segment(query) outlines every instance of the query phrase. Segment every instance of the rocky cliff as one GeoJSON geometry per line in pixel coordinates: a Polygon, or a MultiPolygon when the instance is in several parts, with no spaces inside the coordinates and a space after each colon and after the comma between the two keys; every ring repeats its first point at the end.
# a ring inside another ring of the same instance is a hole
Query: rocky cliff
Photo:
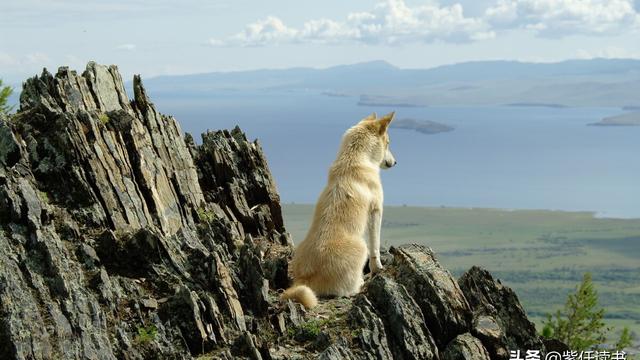
{"type": "Polygon", "coordinates": [[[134,100],[128,99],[118,69],[90,63],[82,74],[61,67],[55,75],[46,72],[25,82],[17,115],[0,121],[0,359],[227,359],[238,358],[263,359],[393,359],[506,359],[510,350],[544,348],[514,293],[484,270],[474,267],[456,280],[438,262],[430,249],[415,245],[391,249],[386,258],[386,272],[368,279],[362,292],[355,297],[323,300],[317,308],[306,312],[299,304],[277,302],[278,290],[288,286],[287,261],[292,251],[292,242],[283,224],[278,195],[259,142],[249,142],[239,128],[205,133],[199,146],[188,133],[185,137],[175,119],[159,113],[149,99],[139,77],[133,78],[134,100]]]}

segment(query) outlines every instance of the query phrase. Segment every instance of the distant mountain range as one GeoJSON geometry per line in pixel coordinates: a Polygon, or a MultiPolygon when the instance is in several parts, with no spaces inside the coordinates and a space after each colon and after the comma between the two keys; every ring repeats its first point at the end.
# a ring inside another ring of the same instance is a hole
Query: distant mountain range
{"type": "Polygon", "coordinates": [[[634,108],[640,106],[640,60],[622,59],[593,59],[589,60],[571,60],[555,63],[529,63],[513,61],[487,61],[469,62],[426,69],[401,69],[383,61],[379,61],[331,67],[326,69],[298,68],[275,70],[261,70],[157,77],[145,80],[147,87],[156,97],[190,98],[225,93],[250,93],[266,91],[301,91],[322,94],[328,96],[352,97],[363,105],[426,106],[484,105],[547,106],[559,107],[574,106],[606,106],[634,108]]]}

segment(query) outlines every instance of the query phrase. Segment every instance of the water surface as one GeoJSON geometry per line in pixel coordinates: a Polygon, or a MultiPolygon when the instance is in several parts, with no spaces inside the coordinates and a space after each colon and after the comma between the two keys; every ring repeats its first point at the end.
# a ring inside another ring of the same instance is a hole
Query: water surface
{"type": "Polygon", "coordinates": [[[385,203],[399,205],[477,207],[516,209],[543,209],[591,211],[605,217],[640,217],[640,127],[596,127],[587,125],[608,116],[624,113],[616,108],[470,107],[385,108],[357,106],[354,98],[328,97],[313,93],[263,92],[254,94],[226,92],[214,96],[171,98],[152,96],[161,111],[176,116],[184,130],[196,135],[208,129],[229,128],[239,124],[250,138],[258,138],[265,151],[283,202],[313,203],[325,183],[327,170],[336,153],[342,133],[357,120],[375,110],[379,115],[395,109],[399,118],[408,117],[441,122],[456,128],[453,132],[429,135],[401,129],[390,129],[392,149],[399,165],[383,173],[385,203]]]}

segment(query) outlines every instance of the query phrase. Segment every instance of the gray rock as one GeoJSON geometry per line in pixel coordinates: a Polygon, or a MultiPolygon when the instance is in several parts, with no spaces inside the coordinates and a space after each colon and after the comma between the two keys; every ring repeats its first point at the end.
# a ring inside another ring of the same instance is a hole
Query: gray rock
{"type": "Polygon", "coordinates": [[[458,334],[468,331],[471,319],[471,311],[469,305],[456,281],[449,272],[439,264],[430,248],[415,244],[401,246],[397,248],[391,248],[390,252],[395,256],[393,262],[396,272],[395,277],[399,283],[403,284],[409,293],[420,307],[425,318],[426,323],[440,349],[441,349],[458,334]]]}
{"type": "Polygon", "coordinates": [[[381,274],[373,278],[369,283],[365,284],[365,294],[375,308],[376,312],[384,322],[394,358],[405,359],[438,359],[438,350],[432,337],[426,325],[421,311],[417,304],[404,287],[385,275],[381,274]]]}
{"type": "Polygon", "coordinates": [[[474,320],[473,333],[484,342],[483,343],[493,358],[500,359],[508,358],[508,350],[542,350],[542,344],[536,332],[535,325],[527,318],[526,314],[513,290],[505,286],[498,280],[494,280],[489,272],[478,267],[474,266],[466,272],[459,278],[458,282],[474,313],[474,320]]]}
{"type": "Polygon", "coordinates": [[[342,339],[336,342],[323,351],[317,358],[319,360],[343,360],[359,359],[360,357],[355,356],[350,349],[348,344],[342,339]]]}
{"type": "Polygon", "coordinates": [[[491,360],[489,354],[482,344],[480,340],[467,333],[458,335],[458,336],[447,345],[446,349],[442,352],[441,357],[442,360],[491,360]]]}
{"type": "Polygon", "coordinates": [[[348,315],[348,322],[353,330],[352,334],[356,337],[355,341],[358,345],[359,351],[358,357],[362,359],[376,359],[381,360],[393,358],[389,345],[384,325],[382,321],[375,312],[375,310],[367,298],[362,294],[358,294],[353,301],[353,306],[348,315]]]}
{"type": "MultiPolygon", "coordinates": [[[[245,313],[238,294],[246,294],[236,261],[240,256],[239,248],[228,244],[242,244],[246,228],[270,253],[245,263],[244,274],[262,274],[258,268],[262,260],[278,263],[292,251],[289,244],[283,245],[281,238],[286,237],[274,184],[259,145],[249,142],[238,129],[215,141],[215,145],[227,150],[224,165],[234,170],[220,185],[207,178],[206,169],[198,169],[194,156],[200,164],[217,164],[210,154],[211,142],[201,147],[187,143],[176,120],[159,113],[149,99],[139,77],[134,78],[134,101],[129,101],[117,68],[90,63],[81,75],[64,67],[54,75],[46,71],[26,81],[20,99],[20,109],[10,123],[0,118],[0,249],[0,312],[3,324],[0,330],[0,358],[5,359],[115,359],[184,358],[210,351],[232,358],[230,345],[246,331],[245,313]],[[212,219],[205,223],[200,215],[212,219]],[[229,213],[221,209],[237,209],[229,213]]],[[[256,295],[261,295],[262,312],[267,308],[268,282],[262,282],[256,295]]]]}
{"type": "Polygon", "coordinates": [[[16,138],[11,129],[7,124],[7,120],[4,115],[0,114],[0,165],[5,167],[10,168],[17,163],[21,156],[21,150],[16,138]]]}
{"type": "Polygon", "coordinates": [[[506,348],[506,341],[504,331],[496,321],[494,317],[479,312],[474,318],[471,332],[484,343],[486,347],[490,349],[495,358],[507,358],[509,355],[509,349],[506,348]]]}

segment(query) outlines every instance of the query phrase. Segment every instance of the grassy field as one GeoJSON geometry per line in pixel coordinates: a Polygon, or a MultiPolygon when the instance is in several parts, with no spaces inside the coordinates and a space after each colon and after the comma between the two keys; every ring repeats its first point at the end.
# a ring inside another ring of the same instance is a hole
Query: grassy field
{"type": "MultiPolygon", "coordinates": [[[[612,327],[628,326],[640,336],[640,219],[600,219],[587,212],[565,212],[541,210],[522,210],[514,211],[486,209],[405,207],[385,207],[382,235],[382,244],[387,247],[407,243],[419,243],[432,247],[439,259],[456,277],[473,265],[483,266],[515,290],[532,319],[539,324],[547,312],[554,311],[563,305],[567,295],[580,281],[584,272],[591,272],[600,296],[600,303],[606,310],[606,320],[612,327]]],[[[311,205],[285,204],[283,208],[286,225],[296,243],[304,239],[313,210],[311,205]]]]}

